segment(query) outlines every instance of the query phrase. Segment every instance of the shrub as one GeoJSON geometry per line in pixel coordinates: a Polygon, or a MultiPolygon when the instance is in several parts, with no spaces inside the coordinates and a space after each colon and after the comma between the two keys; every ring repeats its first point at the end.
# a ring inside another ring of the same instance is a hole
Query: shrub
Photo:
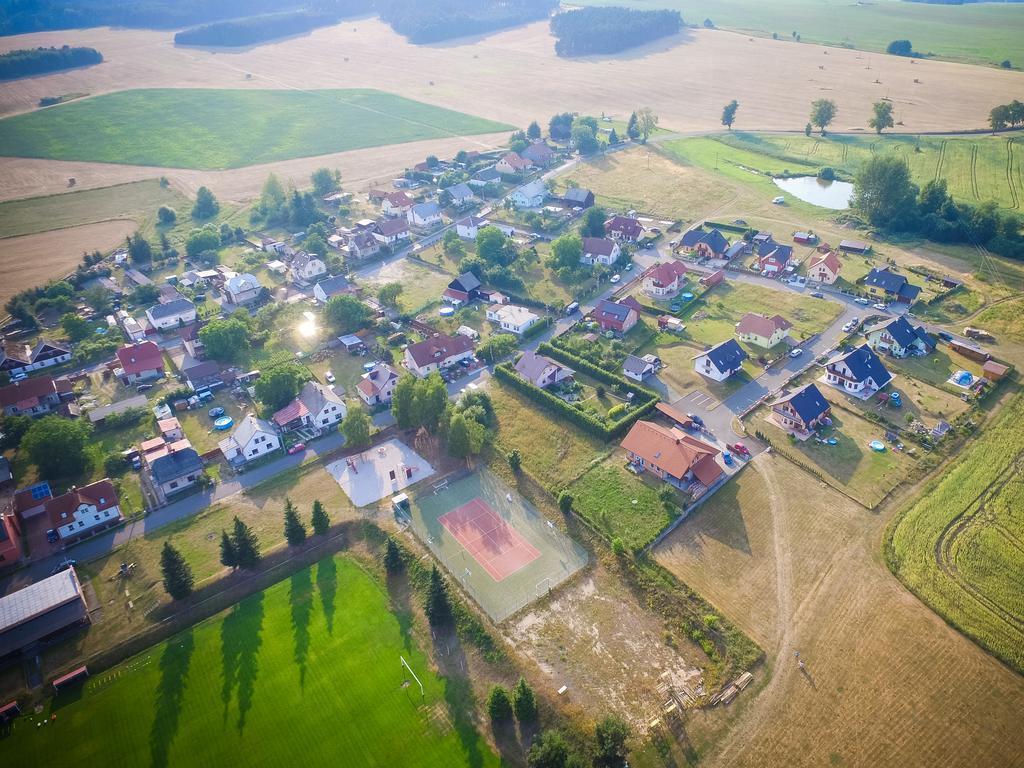
{"type": "Polygon", "coordinates": [[[512,718],[513,710],[511,698],[507,689],[500,685],[495,685],[491,689],[487,699],[487,710],[492,723],[496,725],[506,723],[512,718]]]}

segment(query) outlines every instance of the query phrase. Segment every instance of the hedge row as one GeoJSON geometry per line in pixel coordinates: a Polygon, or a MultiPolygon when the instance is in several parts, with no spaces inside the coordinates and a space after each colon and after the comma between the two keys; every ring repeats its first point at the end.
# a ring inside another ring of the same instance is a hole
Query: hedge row
{"type": "Polygon", "coordinates": [[[704,227],[709,228],[713,228],[740,233],[744,233],[751,227],[711,221],[704,221],[704,227]]]}
{"type": "Polygon", "coordinates": [[[523,333],[521,337],[523,341],[531,339],[539,335],[549,328],[550,328],[553,323],[553,319],[549,316],[542,318],[537,322],[531,326],[523,333]]]}
{"type": "Polygon", "coordinates": [[[589,361],[553,344],[545,342],[537,347],[540,353],[554,358],[600,381],[613,386],[618,386],[625,391],[645,400],[650,399],[656,401],[660,398],[656,392],[635,384],[621,375],[617,375],[602,368],[589,361]]]}

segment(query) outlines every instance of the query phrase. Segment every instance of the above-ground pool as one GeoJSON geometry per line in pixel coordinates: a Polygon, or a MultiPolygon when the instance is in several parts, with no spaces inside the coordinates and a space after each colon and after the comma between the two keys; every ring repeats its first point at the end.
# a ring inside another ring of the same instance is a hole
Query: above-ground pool
{"type": "Polygon", "coordinates": [[[682,299],[686,300],[690,300],[694,298],[694,294],[690,292],[685,292],[680,295],[682,299]]]}
{"type": "Polygon", "coordinates": [[[881,452],[885,451],[885,444],[878,440],[872,440],[869,445],[872,450],[877,452],[881,452]]]}
{"type": "Polygon", "coordinates": [[[970,372],[961,370],[955,374],[955,381],[960,386],[970,386],[974,381],[974,377],[970,372]]]}
{"type": "Polygon", "coordinates": [[[214,429],[221,431],[229,429],[233,423],[233,418],[229,416],[223,416],[214,420],[214,429]]]}
{"type": "Polygon", "coordinates": [[[452,316],[455,312],[455,308],[448,306],[447,307],[443,307],[439,309],[439,315],[443,317],[447,317],[452,316]]]}

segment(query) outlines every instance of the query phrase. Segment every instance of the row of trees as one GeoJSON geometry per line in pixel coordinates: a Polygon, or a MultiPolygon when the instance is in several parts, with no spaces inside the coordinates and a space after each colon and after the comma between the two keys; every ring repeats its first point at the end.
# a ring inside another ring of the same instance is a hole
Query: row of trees
{"type": "Polygon", "coordinates": [[[8,80],[37,75],[72,68],[100,64],[103,60],[102,54],[92,47],[70,47],[66,45],[59,48],[54,47],[29,49],[19,49],[0,54],[0,80],[8,80]]]}
{"type": "Polygon", "coordinates": [[[557,54],[564,57],[613,53],[677,33],[683,28],[683,20],[679,11],[667,10],[642,11],[618,7],[588,7],[559,13],[552,17],[550,24],[552,34],[556,37],[555,49],[557,54]]]}
{"type": "Polygon", "coordinates": [[[1008,128],[1015,128],[1024,124],[1024,103],[1018,100],[1013,100],[1010,103],[996,106],[991,110],[989,118],[989,124],[993,131],[1002,130],[1008,128]]]}
{"type": "Polygon", "coordinates": [[[558,0],[439,0],[429,3],[418,0],[378,0],[377,6],[382,19],[396,31],[415,43],[428,43],[488,32],[545,18],[558,6],[558,0]]]}

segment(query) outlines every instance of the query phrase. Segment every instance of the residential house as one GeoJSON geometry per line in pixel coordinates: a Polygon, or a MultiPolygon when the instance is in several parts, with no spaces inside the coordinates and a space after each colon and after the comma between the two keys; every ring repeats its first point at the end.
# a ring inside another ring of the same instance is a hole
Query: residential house
{"type": "Polygon", "coordinates": [[[139,343],[127,345],[119,349],[116,354],[118,367],[122,370],[121,377],[126,385],[136,384],[162,378],[164,374],[164,361],[161,349],[152,340],[139,343]]]}
{"type": "Polygon", "coordinates": [[[816,251],[811,257],[808,263],[807,274],[808,279],[824,284],[831,285],[837,281],[840,275],[842,265],[838,255],[833,251],[829,250],[823,253],[816,251]]]}
{"type": "Polygon", "coordinates": [[[623,372],[626,377],[642,383],[648,377],[658,372],[662,366],[662,362],[660,358],[652,354],[643,355],[642,357],[630,354],[626,358],[623,365],[623,372]]]}
{"type": "Polygon", "coordinates": [[[555,151],[542,140],[530,144],[529,146],[520,153],[521,157],[534,165],[541,168],[546,167],[552,163],[556,158],[555,151]]]}
{"type": "Polygon", "coordinates": [[[182,297],[166,303],[158,304],[146,310],[146,315],[152,325],[159,330],[174,329],[196,321],[196,307],[192,302],[182,297]]]}
{"type": "Polygon", "coordinates": [[[404,240],[408,240],[410,236],[409,224],[405,218],[395,218],[378,221],[372,234],[381,244],[388,246],[393,246],[404,240]]]}
{"type": "Polygon", "coordinates": [[[842,240],[839,245],[839,249],[845,253],[851,253],[859,255],[864,255],[870,252],[871,248],[870,244],[861,241],[847,240],[842,240]]]}
{"type": "Polygon", "coordinates": [[[172,496],[196,485],[203,473],[203,462],[196,450],[191,446],[168,452],[147,463],[153,487],[161,504],[165,503],[168,497],[172,496]]]}
{"type": "Polygon", "coordinates": [[[110,479],[104,479],[79,488],[73,487],[63,495],[46,499],[43,506],[52,530],[63,545],[84,539],[119,523],[122,519],[118,495],[110,479]]]}
{"type": "MultiPolygon", "coordinates": [[[[175,286],[169,283],[166,283],[158,287],[158,300],[160,304],[168,304],[178,300],[184,298],[175,286]]],[[[176,281],[176,277],[171,276],[166,279],[176,281]]]]}
{"type": "Polygon", "coordinates": [[[665,427],[653,422],[641,420],[636,422],[621,444],[630,462],[636,469],[650,473],[677,488],[689,489],[694,497],[701,495],[725,474],[716,460],[720,450],[674,427],[665,427]]]}
{"type": "Polygon", "coordinates": [[[133,343],[137,343],[146,340],[146,332],[142,325],[125,310],[121,309],[116,312],[117,323],[119,324],[128,340],[133,343]]]}
{"type": "Polygon", "coordinates": [[[685,232],[679,242],[679,249],[685,253],[693,254],[699,258],[721,258],[725,256],[729,247],[728,241],[716,227],[708,232],[698,228],[685,232]]]}
{"type": "Polygon", "coordinates": [[[639,221],[635,218],[619,215],[615,215],[606,220],[604,224],[605,231],[608,236],[620,242],[635,242],[641,238],[643,231],[643,227],[639,221]]]}
{"type": "Polygon", "coordinates": [[[408,370],[418,377],[423,378],[432,372],[448,367],[473,356],[474,344],[472,340],[462,335],[450,336],[441,334],[407,346],[404,361],[408,370]]]}
{"type": "Polygon", "coordinates": [[[571,379],[574,375],[574,371],[555,360],[528,350],[523,353],[516,362],[514,368],[518,375],[535,386],[543,388],[571,379]]]}
{"type": "Polygon", "coordinates": [[[394,368],[386,363],[378,362],[373,368],[363,374],[356,388],[359,395],[363,402],[372,407],[378,405],[391,403],[394,389],[399,379],[399,374],[394,368]]]}
{"type": "Polygon", "coordinates": [[[903,314],[876,324],[866,329],[864,333],[868,346],[877,352],[885,352],[900,358],[913,354],[926,355],[935,349],[936,341],[921,325],[913,326],[903,314]]]}
{"type": "Polygon", "coordinates": [[[242,464],[256,460],[279,449],[282,445],[276,428],[269,422],[248,413],[236,426],[231,435],[219,442],[219,447],[226,460],[233,464],[242,464]]]}
{"type": "Polygon", "coordinates": [[[233,275],[224,281],[223,287],[224,299],[229,304],[239,306],[248,304],[258,299],[263,287],[254,275],[247,273],[233,275]]]}
{"type": "Polygon", "coordinates": [[[467,240],[475,240],[480,229],[490,224],[486,219],[476,216],[470,216],[456,222],[456,234],[461,238],[467,240]]]}
{"type": "Polygon", "coordinates": [[[336,425],[346,416],[347,409],[341,397],[332,389],[314,381],[307,381],[294,400],[273,415],[271,420],[283,431],[304,428],[312,428],[320,430],[336,425]]]}
{"type": "Polygon", "coordinates": [[[382,245],[373,232],[365,230],[359,230],[348,235],[344,240],[344,244],[340,250],[346,255],[348,263],[358,263],[371,258],[379,253],[382,245]]]}
{"type": "Polygon", "coordinates": [[[308,284],[327,274],[327,268],[325,263],[318,255],[300,251],[293,257],[290,267],[292,283],[303,284],[308,284]]]}
{"type": "Polygon", "coordinates": [[[74,398],[70,381],[64,378],[55,380],[50,376],[40,376],[21,380],[0,388],[0,408],[4,416],[29,416],[34,418],[60,411],[63,404],[74,398]]]}
{"type": "Polygon", "coordinates": [[[471,272],[467,272],[460,275],[451,281],[442,295],[442,301],[458,306],[467,304],[479,298],[480,280],[471,272]]]}
{"type": "Polygon", "coordinates": [[[593,315],[602,331],[612,331],[619,334],[625,334],[635,326],[639,319],[640,310],[638,302],[631,297],[627,298],[617,302],[606,299],[601,300],[595,308],[593,315]]]}
{"type": "Polygon", "coordinates": [[[163,440],[168,443],[173,443],[185,439],[184,432],[179,420],[172,416],[165,419],[159,419],[157,423],[158,429],[163,440]]]}
{"type": "Polygon", "coordinates": [[[693,358],[695,370],[700,374],[715,381],[722,382],[742,369],[742,364],[748,357],[747,353],[742,349],[735,339],[730,338],[714,346],[693,358]]]}
{"type": "Polygon", "coordinates": [[[878,357],[866,343],[853,350],[835,357],[827,362],[826,367],[825,381],[835,387],[844,391],[862,396],[884,388],[894,377],[884,366],[878,357]]]}
{"type": "Polygon", "coordinates": [[[802,434],[807,434],[825,421],[831,412],[831,406],[814,383],[809,383],[780,397],[771,403],[772,419],[784,429],[802,434]]]}
{"type": "Polygon", "coordinates": [[[509,152],[502,157],[495,165],[495,169],[499,174],[516,176],[529,171],[533,166],[531,162],[514,152],[509,152]]]}
{"type": "Polygon", "coordinates": [[[658,299],[666,299],[676,296],[685,283],[686,266],[682,262],[674,260],[655,264],[644,273],[642,281],[642,289],[644,293],[658,299]]]}
{"type": "Polygon", "coordinates": [[[476,172],[469,180],[468,185],[475,187],[483,187],[489,184],[501,183],[501,174],[494,165],[476,172]]]}
{"type": "Polygon", "coordinates": [[[441,206],[435,202],[424,202],[412,206],[407,213],[407,220],[410,225],[421,229],[428,228],[442,223],[441,206]]]}
{"type": "Polygon", "coordinates": [[[776,276],[789,265],[793,252],[792,246],[779,244],[769,237],[768,239],[760,242],[755,246],[758,271],[767,276],[776,276]]]}
{"type": "Polygon", "coordinates": [[[62,364],[71,360],[71,351],[70,347],[42,338],[33,343],[6,341],[0,349],[0,371],[5,371],[11,374],[26,373],[62,364]]]}
{"type": "Polygon", "coordinates": [[[869,294],[875,297],[904,304],[912,304],[921,291],[920,287],[909,283],[905,276],[894,273],[889,266],[881,268],[873,268],[863,279],[863,283],[869,294]]]}
{"type": "Polygon", "coordinates": [[[510,200],[515,207],[520,209],[540,207],[543,204],[547,196],[547,187],[542,179],[536,179],[513,191],[510,196],[510,200]]]}
{"type": "Polygon", "coordinates": [[[395,217],[406,215],[415,202],[406,192],[400,191],[387,193],[381,203],[381,210],[386,216],[395,217]]]}
{"type": "Polygon", "coordinates": [[[313,288],[313,295],[316,300],[322,304],[324,304],[332,298],[343,295],[351,295],[355,293],[355,289],[344,276],[339,275],[320,280],[313,288]]]}
{"type": "Polygon", "coordinates": [[[572,187],[567,189],[562,198],[563,204],[572,208],[577,208],[586,209],[595,205],[595,195],[591,190],[583,188],[572,187]]]}
{"type": "Polygon", "coordinates": [[[746,313],[736,325],[736,334],[740,341],[752,344],[765,349],[770,349],[783,342],[793,325],[780,315],[768,316],[752,313],[746,313]]]}
{"type": "Polygon", "coordinates": [[[523,334],[540,319],[538,315],[523,307],[506,304],[489,304],[486,310],[486,316],[488,320],[497,323],[502,331],[518,335],[523,334]]]}
{"type": "Polygon", "coordinates": [[[609,238],[583,237],[582,242],[582,251],[580,262],[587,265],[600,264],[608,266],[616,263],[621,255],[621,249],[618,243],[609,238]]]}
{"type": "Polygon", "coordinates": [[[461,182],[450,187],[446,190],[450,198],[452,205],[456,207],[462,207],[472,203],[477,199],[469,185],[464,182],[461,182]]]}

